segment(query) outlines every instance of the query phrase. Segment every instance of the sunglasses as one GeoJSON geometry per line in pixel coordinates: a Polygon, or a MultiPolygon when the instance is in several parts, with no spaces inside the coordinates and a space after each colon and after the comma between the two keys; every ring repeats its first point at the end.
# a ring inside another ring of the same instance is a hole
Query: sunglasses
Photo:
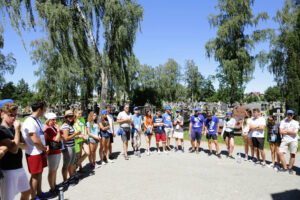
{"type": "Polygon", "coordinates": [[[12,118],[14,117],[14,118],[18,115],[16,114],[11,114],[11,113],[7,115],[12,118]]]}

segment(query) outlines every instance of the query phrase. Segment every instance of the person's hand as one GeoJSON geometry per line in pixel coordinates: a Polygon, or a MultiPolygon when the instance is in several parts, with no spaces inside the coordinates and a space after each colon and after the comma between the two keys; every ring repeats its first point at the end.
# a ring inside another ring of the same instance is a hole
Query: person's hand
{"type": "Polygon", "coordinates": [[[116,133],[115,134],[114,132],[113,137],[116,137],[116,133]]]}
{"type": "Polygon", "coordinates": [[[21,122],[17,120],[14,122],[14,126],[15,130],[20,131],[21,127],[21,122]]]}
{"type": "Polygon", "coordinates": [[[216,135],[218,138],[219,135],[217,131],[216,135]]]}
{"type": "Polygon", "coordinates": [[[191,136],[191,132],[189,130],[189,136],[191,136]]]}
{"type": "Polygon", "coordinates": [[[98,136],[98,137],[99,142],[102,138],[101,136],[98,136]]]}
{"type": "Polygon", "coordinates": [[[83,137],[84,140],[87,140],[88,138],[85,134],[83,137]]]}
{"type": "Polygon", "coordinates": [[[50,149],[49,146],[46,146],[46,148],[45,153],[48,154],[49,154],[50,149]]]}
{"type": "Polygon", "coordinates": [[[74,134],[76,135],[80,135],[82,133],[79,131],[74,134]]]}
{"type": "Polygon", "coordinates": [[[79,135],[78,138],[84,138],[84,136],[83,135],[79,135]]]}
{"type": "Polygon", "coordinates": [[[58,133],[60,131],[59,126],[56,124],[54,127],[57,131],[58,133]]]}
{"type": "Polygon", "coordinates": [[[202,131],[202,135],[204,135],[204,131],[202,131]]]}

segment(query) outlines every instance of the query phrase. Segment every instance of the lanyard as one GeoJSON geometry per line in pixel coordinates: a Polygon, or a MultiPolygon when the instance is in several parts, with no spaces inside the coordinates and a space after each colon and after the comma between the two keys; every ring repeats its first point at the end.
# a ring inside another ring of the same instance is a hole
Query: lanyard
{"type": "Polygon", "coordinates": [[[37,120],[32,114],[31,116],[37,123],[40,129],[40,135],[41,135],[45,134],[43,132],[42,126],[40,120],[37,120]]]}
{"type": "Polygon", "coordinates": [[[13,126],[12,129],[13,127],[13,132],[12,131],[12,130],[4,126],[1,127],[3,127],[7,130],[8,130],[11,136],[14,137],[14,134],[12,133],[15,132],[15,130],[13,126]]]}

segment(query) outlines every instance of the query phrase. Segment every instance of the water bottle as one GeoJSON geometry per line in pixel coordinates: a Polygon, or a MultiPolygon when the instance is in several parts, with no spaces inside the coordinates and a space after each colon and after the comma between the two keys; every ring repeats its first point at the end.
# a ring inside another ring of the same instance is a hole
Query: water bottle
{"type": "Polygon", "coordinates": [[[59,189],[59,200],[64,200],[64,194],[63,189],[65,188],[61,187],[59,189]]]}
{"type": "Polygon", "coordinates": [[[237,159],[237,163],[241,164],[241,154],[239,152],[237,157],[239,157],[237,159]]]}

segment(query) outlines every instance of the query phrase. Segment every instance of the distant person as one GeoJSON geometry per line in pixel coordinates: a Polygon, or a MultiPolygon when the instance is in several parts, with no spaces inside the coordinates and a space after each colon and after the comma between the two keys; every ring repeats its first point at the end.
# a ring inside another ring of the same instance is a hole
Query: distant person
{"type": "Polygon", "coordinates": [[[62,133],[62,137],[64,145],[63,154],[63,164],[62,171],[63,181],[63,186],[64,188],[68,188],[69,186],[73,186],[77,184],[79,180],[75,175],[76,167],[76,162],[75,141],[75,137],[81,133],[80,131],[76,131],[73,126],[74,124],[74,114],[71,110],[67,110],[65,113],[64,117],[64,121],[60,129],[62,133]],[[68,173],[69,175],[69,180],[68,177],[68,173]]]}
{"type": "Polygon", "coordinates": [[[267,166],[270,168],[274,168],[275,170],[279,170],[280,168],[280,163],[279,148],[281,141],[281,137],[279,129],[280,125],[278,122],[277,124],[273,116],[269,116],[267,126],[267,136],[269,143],[271,152],[272,162],[270,165],[267,166]],[[277,158],[277,162],[275,165],[275,153],[277,158]]]}
{"type": "Polygon", "coordinates": [[[103,164],[105,164],[104,160],[104,156],[106,158],[105,160],[109,163],[113,163],[113,161],[109,159],[109,154],[110,136],[111,134],[107,131],[110,130],[110,126],[109,121],[107,117],[107,110],[102,110],[101,112],[101,116],[98,122],[100,130],[101,141],[100,146],[99,153],[102,165],[103,164]]]}
{"type": "Polygon", "coordinates": [[[156,114],[153,119],[153,123],[154,131],[156,139],[157,153],[160,154],[160,151],[159,142],[162,141],[162,146],[164,154],[165,153],[167,153],[166,148],[166,138],[164,132],[164,125],[161,109],[157,108],[159,109],[156,109],[156,114]]]}
{"type": "Polygon", "coordinates": [[[153,118],[151,114],[151,111],[150,110],[146,110],[146,115],[144,117],[144,132],[146,140],[146,144],[147,146],[146,148],[147,156],[151,155],[150,154],[151,140],[153,133],[153,118]]]}
{"type": "Polygon", "coordinates": [[[203,115],[200,114],[201,109],[199,108],[195,108],[195,114],[191,117],[189,127],[189,133],[191,140],[192,150],[191,148],[190,153],[194,153],[196,151],[196,153],[199,154],[200,143],[202,138],[202,136],[204,133],[204,119],[203,115]],[[195,151],[195,139],[197,142],[196,150],[195,151]]]}
{"type": "Polygon", "coordinates": [[[140,111],[138,107],[134,107],[134,115],[132,117],[133,122],[132,131],[132,144],[134,152],[134,155],[141,157],[141,154],[140,149],[141,143],[142,121],[142,116],[140,115],[140,111]]]}
{"type": "Polygon", "coordinates": [[[131,128],[130,128],[133,123],[132,118],[132,116],[129,111],[129,105],[125,105],[124,107],[124,111],[120,112],[117,117],[117,123],[119,123],[121,128],[122,128],[123,132],[122,133],[121,138],[123,142],[123,147],[125,161],[129,159],[127,154],[128,146],[128,142],[130,139],[131,132],[131,128]]]}
{"type": "Polygon", "coordinates": [[[250,133],[249,134],[250,128],[250,123],[252,115],[252,113],[250,109],[246,109],[245,112],[245,116],[242,122],[242,134],[244,142],[245,157],[244,159],[246,162],[249,158],[249,154],[248,156],[249,150],[249,148],[250,146],[251,156],[254,157],[254,151],[252,143],[252,137],[250,133]]]}
{"type": "Polygon", "coordinates": [[[175,128],[174,129],[174,136],[176,144],[175,151],[176,153],[179,149],[179,144],[178,140],[180,139],[181,143],[181,150],[184,154],[184,139],[183,141],[184,135],[183,127],[184,123],[184,119],[182,115],[181,114],[181,110],[179,109],[177,110],[176,111],[176,116],[174,120],[174,124],[175,128]]]}
{"type": "Polygon", "coordinates": [[[289,110],[286,112],[286,116],[287,115],[285,119],[281,121],[280,126],[280,133],[282,136],[282,141],[279,148],[279,153],[281,162],[283,166],[283,168],[282,172],[290,171],[288,172],[293,175],[293,166],[295,161],[295,157],[297,153],[298,147],[298,140],[299,122],[293,119],[294,115],[294,111],[293,110],[289,110]],[[287,167],[287,166],[284,156],[288,151],[288,147],[290,150],[290,156],[289,167],[287,167]]]}
{"type": "Polygon", "coordinates": [[[23,124],[22,129],[22,134],[25,141],[28,146],[25,152],[29,172],[31,175],[30,181],[31,191],[31,198],[34,199],[37,197],[41,199],[46,198],[52,197],[52,194],[48,193],[42,193],[42,176],[43,168],[47,167],[47,155],[50,149],[46,147],[44,132],[43,126],[41,121],[39,118],[45,115],[47,107],[46,102],[42,100],[37,100],[32,103],[31,107],[33,112],[29,117],[27,117],[23,124]]]}
{"type": "Polygon", "coordinates": [[[224,125],[223,129],[224,129],[223,137],[225,141],[227,148],[228,154],[227,156],[232,159],[234,159],[234,157],[232,155],[234,148],[234,129],[236,124],[236,120],[233,118],[232,117],[232,113],[230,112],[226,112],[225,120],[224,121],[224,125]]]}
{"type": "Polygon", "coordinates": [[[172,108],[168,106],[166,107],[165,108],[165,113],[161,116],[163,117],[164,129],[165,135],[167,142],[166,146],[166,150],[170,151],[171,150],[170,143],[171,138],[173,133],[173,123],[171,111],[172,109],[172,108]]]}
{"type": "Polygon", "coordinates": [[[108,131],[110,135],[109,151],[109,159],[114,159],[112,152],[112,145],[114,141],[114,138],[116,135],[114,128],[114,119],[112,115],[111,114],[111,109],[110,105],[107,105],[106,107],[108,122],[109,120],[110,129],[108,131]]]}
{"type": "Polygon", "coordinates": [[[216,154],[218,158],[221,158],[218,141],[219,125],[219,119],[215,116],[213,116],[213,114],[209,112],[208,114],[207,112],[207,117],[205,120],[205,128],[207,133],[206,134],[206,138],[208,139],[208,143],[209,151],[210,151],[208,155],[211,156],[212,154],[212,147],[211,140],[213,140],[215,145],[216,151],[217,152],[216,154]]]}
{"type": "Polygon", "coordinates": [[[77,155],[78,158],[77,165],[79,168],[79,172],[82,172],[82,163],[86,158],[90,156],[90,151],[88,137],[86,127],[86,123],[84,117],[82,117],[83,111],[79,109],[78,108],[75,112],[74,126],[73,126],[76,132],[80,131],[80,133],[79,135],[75,137],[75,151],[76,149],[76,145],[79,145],[77,146],[78,150],[77,155]],[[82,151],[84,151],[84,153],[82,156],[82,151]]]}
{"type": "Polygon", "coordinates": [[[45,135],[46,144],[49,148],[49,152],[47,156],[48,164],[48,180],[50,188],[49,194],[50,192],[55,198],[59,193],[59,189],[56,185],[56,182],[57,172],[61,158],[62,148],[61,136],[59,127],[56,123],[57,121],[57,117],[55,113],[48,113],[45,115],[46,119],[46,126],[44,131],[45,135]]]}
{"type": "Polygon", "coordinates": [[[27,145],[24,140],[21,134],[21,123],[16,120],[18,108],[18,105],[14,103],[7,103],[0,105],[2,122],[0,128],[0,168],[2,171],[0,179],[0,198],[3,200],[13,200],[18,193],[21,193],[21,200],[29,200],[30,194],[31,194],[30,187],[26,173],[23,167],[22,160],[23,156],[22,149],[26,149],[27,145]]]}
{"type": "Polygon", "coordinates": [[[262,117],[260,117],[260,111],[258,108],[254,108],[256,109],[253,109],[253,117],[250,122],[250,130],[252,137],[252,141],[254,149],[254,151],[256,154],[257,159],[256,164],[261,164],[264,168],[266,165],[265,159],[264,144],[264,139],[265,141],[264,133],[266,122],[264,118],[262,117]],[[262,157],[262,164],[260,161],[260,153],[262,157]]]}
{"type": "MultiPolygon", "coordinates": [[[[88,116],[88,121],[86,125],[87,129],[87,133],[89,137],[90,153],[89,159],[91,168],[98,168],[101,166],[96,163],[96,153],[99,141],[100,143],[101,141],[101,135],[99,135],[99,126],[97,123],[97,114],[93,111],[91,111],[88,116]]],[[[102,160],[101,161],[102,163],[102,160]]]]}

